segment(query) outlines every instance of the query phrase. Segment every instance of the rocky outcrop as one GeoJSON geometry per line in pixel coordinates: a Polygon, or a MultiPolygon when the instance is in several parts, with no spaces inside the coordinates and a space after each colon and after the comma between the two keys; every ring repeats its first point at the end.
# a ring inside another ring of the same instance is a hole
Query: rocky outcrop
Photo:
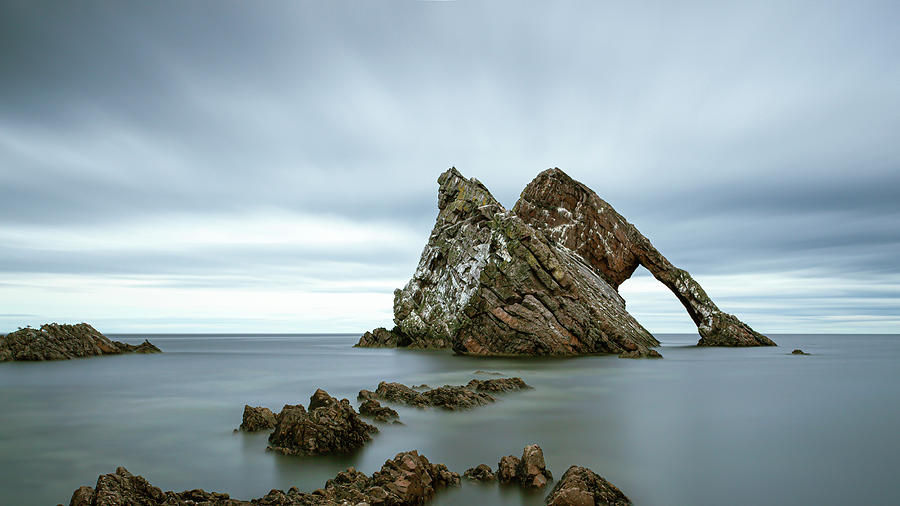
{"type": "Polygon", "coordinates": [[[0,338],[0,361],[36,361],[57,360],[128,353],[161,353],[159,349],[146,340],[141,345],[133,345],[111,340],[86,323],[70,325],[52,323],[43,325],[38,329],[24,328],[0,338]]]}
{"type": "Polygon", "coordinates": [[[409,346],[412,342],[396,327],[391,330],[381,327],[379,327],[370,332],[367,332],[363,335],[355,346],[358,347],[384,348],[402,347],[409,346]]]}
{"type": "Polygon", "coordinates": [[[311,398],[308,411],[301,406],[287,406],[277,415],[274,431],[269,437],[269,449],[285,454],[306,455],[345,454],[355,452],[371,439],[370,434],[378,431],[377,427],[364,423],[347,399],[336,400],[320,388],[311,398]]]}
{"type": "Polygon", "coordinates": [[[809,355],[811,354],[804,351],[801,349],[795,349],[790,353],[793,355],[809,355]]]}
{"type": "Polygon", "coordinates": [[[580,256],[616,290],[641,265],[674,293],[697,326],[701,338],[697,345],[704,346],[763,346],[776,345],[770,339],[756,332],[732,315],[722,312],[708,296],[699,284],[685,271],[674,266],[631,224],[586,186],[576,181],[557,168],[543,171],[525,188],[513,210],[524,221],[546,233],[551,240],[580,256]]]}
{"type": "Polygon", "coordinates": [[[191,506],[200,504],[222,506],[331,506],[365,504],[388,506],[409,506],[425,504],[441,489],[460,485],[460,475],[449,471],[443,464],[433,464],[415,451],[398,453],[393,459],[386,461],[382,468],[370,477],[351,467],[327,481],[324,488],[308,493],[293,488],[288,491],[273,490],[262,498],[246,501],[231,499],[228,494],[195,490],[180,492],[164,492],[140,476],[134,476],[121,466],[115,473],[100,476],[95,487],[81,487],[74,492],[69,506],[112,506],[131,505],[154,506],[191,506]]]}
{"type": "Polygon", "coordinates": [[[625,310],[625,303],[617,289],[641,264],[675,293],[697,325],[701,337],[699,345],[732,346],[774,345],[772,341],[717,307],[688,273],[673,266],[629,223],[589,189],[555,168],[541,173],[526,188],[512,211],[506,210],[477,179],[465,179],[454,167],[439,176],[438,217],[412,279],[394,294],[394,330],[379,329],[362,337],[357,346],[378,346],[394,342],[417,348],[451,348],[460,354],[487,355],[573,355],[593,353],[623,353],[623,358],[652,357],[648,349],[660,343],[625,310]]]}
{"type": "Polygon", "coordinates": [[[242,422],[239,429],[243,431],[251,432],[274,429],[276,422],[276,416],[269,408],[263,407],[253,407],[245,404],[242,418],[242,422]]]}
{"type": "Polygon", "coordinates": [[[467,479],[475,481],[493,481],[496,479],[496,475],[488,465],[484,464],[481,464],[477,466],[466,470],[463,475],[467,479]]]}
{"type": "Polygon", "coordinates": [[[430,407],[437,407],[452,411],[470,409],[495,402],[496,398],[486,392],[498,393],[532,388],[519,377],[501,379],[483,380],[472,379],[466,386],[445,385],[441,387],[429,389],[420,392],[400,383],[381,382],[375,392],[364,390],[359,391],[358,400],[368,402],[375,399],[421,408],[430,407]]]}
{"type": "Polygon", "coordinates": [[[399,414],[394,410],[388,407],[381,405],[377,400],[367,399],[360,405],[359,410],[360,415],[372,418],[376,421],[384,423],[399,419],[399,414]]]}
{"type": "Polygon", "coordinates": [[[524,447],[522,457],[508,456],[502,457],[498,463],[497,478],[501,484],[517,483],[524,488],[539,489],[547,485],[552,479],[552,474],[546,467],[542,450],[537,444],[524,447]]]}
{"type": "Polygon", "coordinates": [[[526,384],[522,378],[516,377],[499,379],[484,380],[472,379],[465,387],[480,392],[499,393],[522,390],[533,388],[526,384]]]}
{"type": "Polygon", "coordinates": [[[550,506],[623,506],[632,505],[631,501],[617,488],[606,480],[589,469],[577,466],[571,466],[560,479],[546,499],[546,503],[550,506]]]}

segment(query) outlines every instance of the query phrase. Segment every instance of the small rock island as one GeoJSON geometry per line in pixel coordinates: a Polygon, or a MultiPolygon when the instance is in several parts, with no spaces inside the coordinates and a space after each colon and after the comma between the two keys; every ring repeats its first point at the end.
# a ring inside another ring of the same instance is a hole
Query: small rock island
{"type": "Polygon", "coordinates": [[[161,353],[161,350],[146,340],[138,346],[111,340],[86,323],[72,325],[52,323],[43,325],[38,329],[29,327],[18,330],[0,338],[0,362],[9,361],[41,361],[58,360],[129,353],[161,353]]]}
{"type": "Polygon", "coordinates": [[[675,294],[697,326],[700,335],[699,346],[775,346],[774,342],[730,314],[721,311],[689,273],[672,265],[636,228],[587,187],[556,168],[541,172],[524,190],[512,210],[505,209],[477,179],[466,179],[453,167],[439,176],[438,217],[411,281],[394,292],[394,328],[379,328],[362,335],[358,347],[446,348],[465,355],[500,356],[562,356],[612,352],[624,358],[658,358],[658,341],[626,311],[624,299],[618,293],[619,286],[641,265],[675,294]]]}

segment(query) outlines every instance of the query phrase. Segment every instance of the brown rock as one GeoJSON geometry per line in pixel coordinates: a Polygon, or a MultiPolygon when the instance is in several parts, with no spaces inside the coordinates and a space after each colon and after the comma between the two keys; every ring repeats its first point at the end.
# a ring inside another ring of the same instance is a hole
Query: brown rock
{"type": "Polygon", "coordinates": [[[640,350],[635,350],[622,353],[619,356],[619,358],[663,358],[661,354],[657,351],[653,349],[642,349],[640,350]]]}
{"type": "Polygon", "coordinates": [[[550,506],[626,506],[633,503],[616,487],[589,469],[577,466],[571,466],[560,479],[546,499],[546,503],[550,506]]]}
{"type": "Polygon", "coordinates": [[[129,353],[159,353],[160,350],[147,341],[139,345],[131,345],[109,339],[87,323],[72,325],[63,325],[52,323],[43,325],[39,329],[25,328],[0,337],[0,362],[13,360],[26,361],[62,360],[76,358],[129,353]]]}
{"type": "Polygon", "coordinates": [[[409,346],[411,342],[409,338],[397,327],[391,330],[388,330],[382,326],[371,331],[367,331],[361,337],[355,347],[388,348],[409,346]]]}
{"type": "Polygon", "coordinates": [[[287,454],[317,455],[350,453],[356,451],[371,439],[371,434],[379,429],[362,421],[347,399],[338,401],[320,389],[311,398],[309,411],[304,411],[302,407],[286,406],[276,418],[275,430],[269,437],[269,449],[287,454]]]}
{"type": "Polygon", "coordinates": [[[377,421],[385,423],[391,420],[395,420],[399,418],[399,414],[394,410],[388,407],[382,406],[377,400],[366,400],[360,405],[359,410],[360,415],[369,417],[374,419],[377,421]]]}
{"type": "Polygon", "coordinates": [[[276,424],[276,419],[275,415],[269,408],[263,407],[253,407],[245,404],[240,430],[250,432],[264,430],[270,430],[274,428],[276,424]]]}
{"type": "Polygon", "coordinates": [[[542,450],[538,445],[534,444],[525,447],[518,467],[516,476],[519,483],[526,488],[542,488],[547,485],[552,478],[552,474],[546,468],[542,450]]]}
{"type": "Polygon", "coordinates": [[[467,469],[463,475],[465,478],[476,481],[495,481],[496,476],[490,467],[485,464],[481,464],[475,467],[467,469]]]}
{"type": "Polygon", "coordinates": [[[501,484],[508,484],[517,481],[518,468],[519,468],[521,462],[519,458],[511,455],[502,457],[499,462],[496,477],[501,484]]]}
{"type": "Polygon", "coordinates": [[[375,393],[377,398],[386,401],[404,404],[415,407],[425,407],[431,404],[423,394],[416,391],[405,385],[394,382],[390,383],[382,381],[378,386],[375,393]]]}
{"type": "Polygon", "coordinates": [[[470,389],[481,392],[487,392],[498,393],[529,389],[533,388],[528,385],[519,377],[485,380],[472,379],[466,386],[470,389]]]}
{"type": "Polygon", "coordinates": [[[805,352],[801,349],[795,349],[790,353],[793,355],[810,355],[809,353],[805,352]]]}
{"type": "Polygon", "coordinates": [[[495,402],[494,398],[488,394],[474,391],[462,386],[454,386],[447,385],[421,393],[427,399],[429,405],[449,410],[461,410],[474,408],[495,402]]]}

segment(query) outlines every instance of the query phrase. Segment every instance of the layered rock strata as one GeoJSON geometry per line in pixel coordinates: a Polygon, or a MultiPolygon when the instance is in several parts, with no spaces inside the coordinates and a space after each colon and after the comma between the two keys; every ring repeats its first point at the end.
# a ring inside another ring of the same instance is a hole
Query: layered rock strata
{"type": "Polygon", "coordinates": [[[111,340],[86,323],[72,325],[51,323],[43,325],[38,329],[27,327],[0,337],[0,361],[37,361],[58,360],[128,353],[160,353],[161,350],[146,340],[138,346],[111,340]]]}
{"type": "Polygon", "coordinates": [[[378,432],[377,428],[363,421],[347,399],[337,400],[320,389],[311,397],[308,410],[301,405],[286,405],[276,417],[274,431],[268,438],[269,444],[268,449],[286,454],[309,455],[345,454],[354,452],[371,440],[370,434],[378,432]]]}
{"type": "Polygon", "coordinates": [[[397,454],[370,477],[351,467],[328,480],[324,487],[311,493],[302,492],[294,487],[288,491],[273,490],[264,497],[250,501],[231,499],[228,494],[196,490],[180,492],[164,492],[140,476],[134,476],[121,466],[115,473],[99,476],[95,487],[81,487],[74,492],[69,506],[115,506],[126,505],[161,506],[186,506],[203,504],[221,506],[334,506],[352,504],[365,504],[389,506],[421,505],[432,499],[436,493],[442,489],[460,485],[460,475],[449,471],[444,464],[433,464],[414,450],[397,454]]]}
{"type": "Polygon", "coordinates": [[[633,503],[617,488],[606,480],[589,469],[577,466],[571,466],[563,475],[547,497],[545,503],[550,506],[627,506],[633,503]]]}
{"type": "Polygon", "coordinates": [[[625,358],[654,357],[649,349],[660,343],[625,310],[625,302],[616,289],[641,264],[675,293],[699,328],[701,345],[734,346],[773,345],[772,341],[717,307],[688,273],[673,266],[630,224],[589,189],[555,168],[544,172],[528,185],[512,211],[506,210],[477,179],[465,179],[454,167],[439,176],[438,217],[412,279],[394,294],[394,330],[378,329],[362,337],[357,346],[407,346],[415,348],[452,348],[456,353],[478,355],[574,355],[594,353],[616,353],[625,358]]]}

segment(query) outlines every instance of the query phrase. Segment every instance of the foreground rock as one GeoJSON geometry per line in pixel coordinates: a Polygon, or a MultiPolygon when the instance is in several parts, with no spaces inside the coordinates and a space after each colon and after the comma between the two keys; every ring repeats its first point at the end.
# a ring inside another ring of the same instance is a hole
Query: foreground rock
{"type": "Polygon", "coordinates": [[[394,294],[394,329],[377,338],[373,331],[360,340],[359,347],[396,341],[417,348],[451,348],[458,353],[477,355],[572,355],[594,353],[613,353],[633,357],[650,357],[649,349],[660,343],[627,312],[617,287],[641,264],[675,293],[697,325],[701,337],[699,345],[724,346],[775,345],[772,341],[717,307],[688,273],[673,266],[628,222],[588,188],[555,168],[541,173],[526,188],[512,211],[506,210],[477,179],[466,179],[453,167],[439,177],[438,217],[412,279],[394,294]]]}
{"type": "Polygon", "coordinates": [[[142,477],[133,475],[123,468],[118,468],[115,473],[100,476],[95,487],[82,487],[75,491],[70,502],[70,506],[118,506],[125,505],[166,506],[199,505],[242,506],[251,504],[263,506],[289,506],[298,505],[333,506],[351,504],[364,504],[390,506],[421,505],[433,498],[439,490],[461,484],[459,475],[450,471],[442,464],[433,464],[415,451],[398,453],[393,459],[386,461],[380,470],[370,477],[352,468],[347,469],[328,481],[323,488],[310,493],[301,492],[295,488],[288,491],[273,490],[263,497],[250,502],[232,499],[226,494],[196,490],[181,492],[165,492],[149,483],[142,477]]]}
{"type": "Polygon", "coordinates": [[[398,383],[381,382],[374,393],[366,389],[359,392],[358,399],[367,402],[374,399],[378,399],[420,408],[431,407],[438,407],[448,410],[462,410],[474,408],[495,402],[496,398],[485,392],[492,392],[496,393],[527,389],[531,388],[519,377],[501,379],[483,380],[472,379],[466,386],[456,386],[448,385],[419,392],[408,386],[398,383]]]}
{"type": "Polygon", "coordinates": [[[508,456],[502,457],[498,464],[497,479],[503,484],[517,483],[524,488],[536,489],[543,488],[552,480],[552,474],[546,467],[542,450],[538,445],[534,444],[524,447],[522,457],[508,456]]]}
{"type": "Polygon", "coordinates": [[[251,432],[274,429],[276,424],[276,416],[269,408],[263,407],[253,407],[245,404],[242,418],[242,422],[239,428],[243,431],[251,432]]]}
{"type": "Polygon", "coordinates": [[[606,480],[589,469],[583,467],[571,466],[560,479],[546,499],[546,504],[553,506],[625,506],[633,503],[617,488],[606,480]]]}
{"type": "Polygon", "coordinates": [[[111,340],[86,323],[70,325],[52,323],[43,325],[39,329],[25,328],[0,337],[0,361],[36,361],[57,360],[128,353],[161,353],[159,349],[146,340],[141,345],[133,345],[111,340]]]}
{"type": "Polygon", "coordinates": [[[309,410],[304,409],[302,405],[291,406],[287,404],[277,416],[274,431],[269,437],[269,449],[286,454],[303,455],[345,454],[354,452],[371,440],[370,434],[379,431],[376,427],[368,424],[363,421],[347,399],[337,400],[320,389],[310,399],[309,410]]]}

